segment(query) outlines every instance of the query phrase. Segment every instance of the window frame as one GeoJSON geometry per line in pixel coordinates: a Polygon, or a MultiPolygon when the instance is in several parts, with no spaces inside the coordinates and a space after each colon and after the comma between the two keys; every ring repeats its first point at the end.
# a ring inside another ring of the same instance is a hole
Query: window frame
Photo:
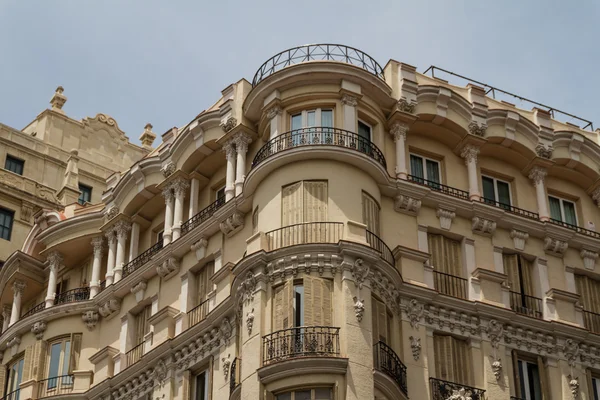
{"type": "Polygon", "coordinates": [[[225,193],[226,188],[226,184],[221,186],[217,188],[219,189],[215,189],[215,201],[220,200],[218,199],[222,198],[224,199],[226,196],[226,191],[225,193]],[[219,196],[219,192],[221,192],[224,194],[221,196],[219,196]]]}
{"type": "Polygon", "coordinates": [[[419,179],[421,179],[431,183],[432,184],[444,184],[442,177],[442,164],[440,160],[426,156],[413,152],[409,152],[409,163],[410,175],[411,175],[419,179]],[[439,176],[438,177],[439,181],[438,183],[431,181],[426,177],[428,176],[427,169],[427,161],[435,162],[438,166],[438,172],[439,176]],[[424,175],[423,177],[418,177],[414,174],[412,170],[412,166],[410,161],[412,155],[413,156],[421,158],[422,162],[423,169],[424,175]]]}
{"type": "Polygon", "coordinates": [[[510,182],[505,180],[496,178],[490,175],[485,174],[481,174],[482,184],[482,195],[483,193],[483,179],[486,178],[493,180],[494,195],[494,199],[488,199],[484,197],[484,201],[487,200],[493,200],[496,204],[500,205],[513,206],[513,200],[511,184],[510,182]],[[498,182],[505,183],[508,187],[509,200],[509,204],[500,203],[499,199],[498,182]]]}
{"type": "Polygon", "coordinates": [[[24,168],[25,160],[22,159],[11,155],[10,154],[6,154],[5,162],[4,165],[4,169],[11,172],[21,176],[23,176],[24,172],[24,168]],[[9,168],[9,163],[13,163],[16,165],[20,166],[20,172],[15,171],[9,168]]]}
{"type": "Polygon", "coordinates": [[[205,369],[193,374],[193,395],[190,397],[194,400],[208,400],[210,396],[210,374],[208,369],[205,369]],[[204,374],[204,392],[201,397],[199,397],[198,388],[198,378],[204,374]]]}
{"type": "Polygon", "coordinates": [[[332,111],[332,126],[327,128],[335,128],[335,111],[334,107],[318,107],[316,108],[306,109],[299,112],[289,113],[289,129],[290,131],[294,130],[292,126],[292,119],[296,116],[301,115],[301,127],[295,129],[303,129],[317,127],[322,127],[322,111],[332,111]],[[315,122],[314,126],[308,126],[308,112],[315,112],[315,122]]]}
{"type": "MultiPolygon", "coordinates": [[[[540,371],[538,363],[531,358],[518,353],[517,354],[517,363],[520,392],[521,390],[520,397],[526,400],[534,400],[536,399],[531,397],[532,389],[529,385],[529,369],[527,368],[527,364],[531,364],[533,366],[537,369],[538,377],[538,384],[540,388],[540,392],[544,391],[542,388],[541,375],[545,371],[540,371]]],[[[544,397],[542,393],[539,393],[540,397],[544,397]]]]}
{"type": "Polygon", "coordinates": [[[373,134],[373,128],[372,124],[369,123],[364,120],[360,119],[357,119],[357,129],[356,134],[360,136],[359,131],[360,124],[362,124],[369,128],[369,136],[368,140],[371,142],[372,142],[373,134]]]}
{"type": "Polygon", "coordinates": [[[72,335],[56,337],[47,343],[47,364],[45,369],[46,385],[45,392],[48,393],[57,390],[64,386],[73,386],[73,379],[64,379],[64,376],[69,375],[72,367],[71,363],[73,356],[72,354],[73,350],[73,339],[72,335]],[[58,363],[57,376],[50,376],[50,370],[52,366],[52,350],[53,346],[59,344],[60,344],[60,351],[58,363]],[[53,386],[51,387],[53,377],[54,378],[58,378],[63,377],[60,382],[56,379],[53,386]],[[66,348],[68,342],[68,354],[66,348]],[[66,372],[64,370],[66,365],[66,372]]]}
{"type": "Polygon", "coordinates": [[[592,372],[591,379],[592,386],[590,389],[590,400],[600,400],[600,376],[595,373],[592,372]]]}
{"type": "Polygon", "coordinates": [[[8,364],[7,367],[6,381],[4,391],[5,389],[5,395],[12,393],[18,390],[20,385],[23,381],[24,356],[24,352],[23,354],[19,355],[16,359],[8,364]],[[13,385],[11,381],[12,372],[14,367],[17,367],[18,374],[18,378],[16,384],[17,385],[13,385]]]}
{"type": "Polygon", "coordinates": [[[13,226],[14,228],[14,220],[15,212],[12,210],[6,208],[0,207],[0,213],[4,215],[4,219],[6,222],[6,218],[10,218],[10,221],[8,225],[5,224],[0,226],[0,239],[11,241],[13,226]],[[7,231],[9,233],[6,235],[3,233],[7,231]]]}
{"type": "Polygon", "coordinates": [[[315,391],[319,389],[324,389],[329,390],[329,399],[333,399],[333,388],[328,386],[323,386],[319,387],[303,388],[298,388],[291,390],[289,390],[273,393],[274,400],[278,400],[279,396],[290,394],[290,399],[295,400],[296,392],[306,391],[310,391],[311,400],[315,400],[316,396],[315,391]]]}
{"type": "Polygon", "coordinates": [[[577,205],[576,201],[574,201],[558,196],[552,194],[548,194],[548,205],[550,209],[550,213],[551,215],[550,198],[553,198],[559,200],[561,214],[561,218],[560,222],[567,224],[571,224],[565,220],[565,215],[564,202],[567,202],[573,204],[573,208],[575,216],[575,226],[579,226],[579,221],[577,209],[577,205]]]}
{"type": "Polygon", "coordinates": [[[91,205],[91,202],[93,187],[91,186],[79,183],[78,186],[80,192],[81,192],[77,202],[81,205],[85,205],[86,203],[90,203],[91,205]],[[89,192],[89,199],[85,201],[85,194],[89,192]]]}

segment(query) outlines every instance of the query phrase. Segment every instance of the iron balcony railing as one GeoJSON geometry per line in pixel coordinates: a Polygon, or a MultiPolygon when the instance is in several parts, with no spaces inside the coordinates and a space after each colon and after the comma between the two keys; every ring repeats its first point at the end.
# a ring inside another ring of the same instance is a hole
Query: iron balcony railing
{"type": "Polygon", "coordinates": [[[0,398],[0,400],[20,400],[20,389],[17,389],[7,394],[0,398]]]}
{"type": "Polygon", "coordinates": [[[128,367],[138,362],[142,357],[144,353],[144,346],[145,342],[143,341],[131,349],[126,353],[126,366],[128,367]]]}
{"type": "Polygon", "coordinates": [[[442,184],[437,182],[432,181],[419,177],[412,175],[408,175],[407,178],[408,181],[426,186],[432,189],[440,192],[460,199],[469,200],[469,192],[442,184]]]}
{"type": "Polygon", "coordinates": [[[34,306],[27,311],[22,317],[23,318],[33,315],[45,309],[45,301],[34,306]]]}
{"type": "Polygon", "coordinates": [[[63,375],[61,376],[53,377],[42,380],[38,382],[38,398],[42,398],[46,397],[55,396],[66,395],[71,393],[73,389],[73,384],[74,382],[73,375],[63,375]]]}
{"type": "Polygon", "coordinates": [[[506,211],[523,217],[532,219],[539,220],[539,215],[538,213],[516,207],[509,204],[502,203],[494,200],[495,199],[482,198],[481,201],[487,204],[506,210],[506,211]]]}
{"type": "Polygon", "coordinates": [[[583,310],[583,314],[584,324],[585,328],[595,333],[600,333],[600,314],[591,311],[583,310]]]}
{"type": "Polygon", "coordinates": [[[510,291],[510,305],[512,310],[518,313],[530,316],[536,318],[541,319],[543,318],[542,305],[542,299],[536,297],[523,294],[518,292],[510,291]]]}
{"type": "Polygon", "coordinates": [[[139,255],[135,258],[123,266],[122,276],[123,278],[134,272],[136,270],[150,261],[152,257],[158,253],[163,247],[163,240],[161,239],[152,246],[139,255]]]}
{"type": "Polygon", "coordinates": [[[340,222],[310,222],[308,223],[303,223],[286,226],[266,233],[266,237],[269,251],[289,246],[312,243],[338,243],[342,238],[344,224],[340,222]]]}
{"type": "Polygon", "coordinates": [[[252,167],[255,167],[262,162],[275,154],[292,149],[305,146],[330,146],[346,148],[364,154],[377,162],[386,169],[386,161],[384,156],[380,149],[368,139],[361,136],[353,132],[337,128],[325,127],[311,127],[299,129],[284,133],[270,140],[264,145],[260,149],[253,160],[252,167]]]}
{"type": "Polygon", "coordinates": [[[241,383],[241,359],[236,357],[232,363],[230,369],[230,396],[234,391],[241,383]]]}
{"type": "Polygon", "coordinates": [[[80,287],[82,288],[77,288],[60,293],[56,295],[54,304],[57,305],[61,304],[77,302],[89,300],[90,294],[90,287],[80,287]]]}
{"type": "Polygon", "coordinates": [[[407,395],[407,378],[406,367],[394,351],[383,342],[380,341],[374,345],[374,365],[375,369],[384,373],[394,380],[404,394],[407,395]]]}
{"type": "Polygon", "coordinates": [[[191,310],[187,312],[188,322],[188,327],[192,327],[205,319],[209,311],[209,300],[207,299],[202,302],[191,310]]]}
{"type": "Polygon", "coordinates": [[[571,224],[555,219],[550,219],[549,222],[553,224],[561,226],[575,231],[578,233],[598,239],[600,239],[600,233],[583,228],[576,225],[571,224]]]}
{"type": "Polygon", "coordinates": [[[366,234],[366,238],[368,245],[381,253],[381,258],[390,264],[390,265],[395,266],[395,260],[392,252],[385,242],[375,234],[367,229],[366,234]]]}
{"type": "Polygon", "coordinates": [[[304,326],[280,330],[263,337],[263,365],[267,365],[286,360],[304,357],[339,357],[340,353],[339,336],[339,328],[335,327],[317,326],[304,326]]]}
{"type": "Polygon", "coordinates": [[[349,64],[361,68],[383,80],[384,80],[383,69],[371,56],[355,48],[338,44],[312,44],[292,48],[281,52],[272,57],[263,64],[254,75],[252,85],[254,87],[264,79],[273,74],[289,66],[312,61],[331,61],[349,64]]]}
{"type": "Polygon", "coordinates": [[[477,400],[485,400],[485,390],[476,388],[461,384],[442,380],[434,378],[430,378],[430,384],[432,396],[432,400],[464,399],[477,400]]]}
{"type": "Polygon", "coordinates": [[[464,299],[468,299],[468,280],[464,278],[441,272],[433,270],[435,289],[442,293],[450,296],[459,298],[464,299]]]}
{"type": "Polygon", "coordinates": [[[181,228],[181,234],[182,236],[186,234],[207,220],[221,207],[225,204],[225,197],[219,197],[219,198],[185,222],[183,224],[181,228]]]}

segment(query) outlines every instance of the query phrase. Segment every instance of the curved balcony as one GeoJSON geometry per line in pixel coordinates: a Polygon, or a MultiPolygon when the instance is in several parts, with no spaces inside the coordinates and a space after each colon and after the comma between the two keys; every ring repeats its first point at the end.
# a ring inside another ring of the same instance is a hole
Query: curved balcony
{"type": "Polygon", "coordinates": [[[303,223],[286,226],[266,233],[266,237],[268,246],[268,251],[273,251],[282,248],[295,245],[315,243],[337,243],[342,239],[344,224],[340,222],[310,222],[308,223],[303,223]]]}
{"type": "Polygon", "coordinates": [[[337,327],[315,326],[304,326],[280,330],[272,333],[263,337],[263,365],[267,365],[291,359],[309,357],[340,357],[339,330],[341,329],[337,327]]]}
{"type": "Polygon", "coordinates": [[[485,400],[485,390],[480,389],[452,382],[442,380],[434,378],[430,378],[430,384],[432,397],[432,400],[462,399],[481,400],[485,400]]]}
{"type": "Polygon", "coordinates": [[[366,53],[353,47],[337,44],[312,44],[291,48],[283,51],[275,55],[268,60],[258,69],[253,78],[252,85],[254,87],[264,79],[281,70],[292,65],[314,61],[330,61],[348,64],[361,68],[383,80],[384,80],[383,69],[379,63],[366,53]]]}
{"type": "Polygon", "coordinates": [[[30,308],[21,318],[22,319],[35,314],[45,309],[45,301],[44,301],[30,308]]]}
{"type": "Polygon", "coordinates": [[[56,295],[54,304],[57,305],[77,302],[89,300],[90,292],[90,287],[82,287],[80,288],[72,289],[56,295]]]}
{"type": "Polygon", "coordinates": [[[129,275],[136,270],[148,262],[155,255],[163,248],[163,241],[159,239],[159,241],[132,260],[123,266],[122,276],[123,278],[129,275]]]}
{"type": "Polygon", "coordinates": [[[374,365],[375,369],[389,376],[397,385],[405,396],[407,396],[407,378],[406,367],[394,351],[383,342],[380,341],[374,345],[374,365]]]}

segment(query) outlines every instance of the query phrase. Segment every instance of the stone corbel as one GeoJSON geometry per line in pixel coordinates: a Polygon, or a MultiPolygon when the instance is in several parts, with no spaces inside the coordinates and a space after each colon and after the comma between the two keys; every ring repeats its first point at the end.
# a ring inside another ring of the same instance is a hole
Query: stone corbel
{"type": "Polygon", "coordinates": [[[580,250],[580,255],[583,260],[585,268],[593,271],[595,268],[596,261],[599,255],[598,253],[590,250],[584,249],[580,250]]]}
{"type": "Polygon", "coordinates": [[[220,223],[220,230],[228,237],[233,235],[243,228],[244,224],[244,215],[240,212],[236,210],[233,214],[220,223]]]}
{"type": "Polygon", "coordinates": [[[536,153],[538,157],[546,159],[550,159],[552,156],[553,151],[553,147],[551,144],[545,145],[541,142],[539,142],[535,148],[536,153]]]}
{"type": "Polygon", "coordinates": [[[549,254],[559,257],[563,257],[565,252],[568,247],[568,242],[546,236],[544,240],[544,251],[549,254]]]}
{"type": "Polygon", "coordinates": [[[116,298],[111,298],[99,307],[98,313],[105,319],[107,319],[117,314],[121,307],[121,300],[116,298]]]}
{"type": "Polygon", "coordinates": [[[420,210],[422,202],[418,199],[405,195],[401,194],[396,196],[394,206],[394,210],[398,212],[414,215],[418,214],[420,210]]]}
{"type": "Polygon", "coordinates": [[[85,324],[88,330],[91,331],[94,329],[99,320],[99,315],[98,311],[92,310],[82,313],[82,320],[85,324]]]}
{"type": "Polygon", "coordinates": [[[175,275],[179,270],[180,266],[180,262],[174,257],[170,257],[161,264],[157,266],[157,274],[162,278],[166,280],[175,275]]]}
{"type": "Polygon", "coordinates": [[[452,93],[448,88],[439,87],[438,94],[436,100],[436,115],[432,122],[438,125],[444,122],[447,116],[448,105],[451,97],[452,93]]]}
{"type": "Polygon", "coordinates": [[[473,135],[481,137],[484,137],[487,129],[487,124],[483,123],[479,123],[475,121],[471,121],[469,125],[468,126],[469,132],[473,135]]]}
{"type": "Polygon", "coordinates": [[[136,301],[138,303],[143,300],[146,288],[147,288],[147,283],[144,279],[136,284],[132,287],[131,286],[130,292],[135,295],[136,301]]]}
{"type": "Polygon", "coordinates": [[[492,236],[496,230],[497,222],[478,216],[472,217],[472,231],[477,234],[485,236],[492,236]]]}
{"type": "Polygon", "coordinates": [[[440,222],[440,226],[441,228],[446,230],[450,230],[452,222],[456,215],[455,212],[447,209],[439,208],[436,213],[436,216],[439,218],[440,222]]]}
{"type": "Polygon", "coordinates": [[[198,241],[191,245],[191,251],[195,251],[196,258],[199,262],[201,260],[205,257],[206,253],[206,250],[208,243],[207,239],[203,237],[198,240],[198,241]]]}
{"type": "Polygon", "coordinates": [[[37,340],[41,340],[45,331],[47,327],[47,323],[44,321],[40,321],[34,323],[31,328],[31,331],[35,336],[37,340]]]}
{"type": "Polygon", "coordinates": [[[529,237],[529,234],[520,230],[512,229],[510,233],[510,237],[514,240],[513,241],[515,249],[520,250],[524,250],[526,241],[529,237]]]}

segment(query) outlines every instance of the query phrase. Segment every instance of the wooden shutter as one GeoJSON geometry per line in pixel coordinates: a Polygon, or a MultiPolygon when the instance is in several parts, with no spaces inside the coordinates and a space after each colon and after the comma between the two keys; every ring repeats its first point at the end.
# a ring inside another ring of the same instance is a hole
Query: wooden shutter
{"type": "Polygon", "coordinates": [[[389,338],[389,333],[388,316],[386,307],[384,303],[372,296],[372,314],[373,336],[373,345],[379,341],[389,344],[390,336],[389,338]]]}
{"type": "Polygon", "coordinates": [[[325,279],[307,276],[303,279],[304,295],[304,324],[307,326],[332,326],[331,303],[331,294],[332,290],[331,285],[331,281],[325,279]]]}
{"type": "Polygon", "coordinates": [[[78,364],[81,350],[82,334],[79,333],[71,335],[71,350],[69,368],[69,374],[78,369],[78,364]]]}
{"type": "Polygon", "coordinates": [[[303,209],[302,182],[298,182],[285,186],[282,190],[282,226],[287,226],[303,222],[303,209]]]}
{"type": "Polygon", "coordinates": [[[588,399],[593,400],[594,398],[594,394],[593,379],[591,370],[588,368],[586,368],[586,382],[588,389],[588,399]]]}
{"type": "Polygon", "coordinates": [[[510,285],[510,289],[511,291],[520,293],[521,291],[520,280],[518,268],[518,254],[503,254],[503,259],[504,271],[508,278],[508,282],[510,285]]]}
{"type": "Polygon", "coordinates": [[[315,286],[321,284],[318,282],[318,278],[314,278],[309,276],[305,276],[303,280],[304,298],[304,326],[313,326],[318,325],[317,320],[318,311],[316,309],[320,302],[315,300],[317,290],[316,290],[315,286]]]}
{"type": "Polygon", "coordinates": [[[452,359],[456,382],[467,385],[471,385],[471,360],[469,348],[469,344],[466,340],[458,339],[451,337],[453,355],[452,359]]]}
{"type": "Polygon", "coordinates": [[[534,290],[532,273],[533,271],[533,263],[521,256],[519,256],[521,265],[521,272],[522,282],[521,282],[523,290],[525,294],[531,296],[535,296],[535,292],[534,290]]]}
{"type": "Polygon", "coordinates": [[[430,233],[428,233],[428,245],[429,251],[431,255],[431,266],[436,270],[442,272],[444,267],[442,263],[442,256],[443,252],[442,247],[442,236],[430,233]]]}
{"type": "Polygon", "coordinates": [[[34,346],[30,346],[25,349],[23,368],[22,374],[22,378],[21,382],[24,382],[28,380],[32,379],[33,352],[34,348],[34,346]]]}
{"type": "Polygon", "coordinates": [[[582,275],[575,275],[575,279],[576,287],[578,293],[581,297],[581,301],[585,310],[594,312],[596,313],[600,313],[600,282],[586,276],[582,275]]]}
{"type": "Polygon", "coordinates": [[[206,300],[209,292],[212,291],[212,286],[210,278],[214,273],[214,262],[210,262],[203,267],[197,276],[197,283],[198,291],[197,295],[198,297],[197,302],[199,306],[204,300],[206,300]]]}
{"type": "Polygon", "coordinates": [[[304,181],[304,209],[303,222],[327,222],[327,213],[328,209],[327,205],[328,201],[328,192],[327,181],[304,181]]]}
{"type": "Polygon", "coordinates": [[[542,394],[542,400],[546,400],[549,399],[549,390],[547,377],[547,373],[546,369],[544,365],[543,359],[541,356],[537,356],[537,363],[540,379],[540,383],[542,394]]]}
{"type": "Polygon", "coordinates": [[[453,370],[452,351],[452,337],[445,335],[434,335],[434,344],[435,364],[436,378],[448,381],[455,382],[453,370]]]}
{"type": "Polygon", "coordinates": [[[377,316],[378,310],[377,300],[376,299],[372,297],[371,300],[371,305],[372,327],[372,340],[373,344],[376,344],[379,340],[379,329],[378,320],[377,316]]]}
{"type": "Polygon", "coordinates": [[[518,362],[518,355],[516,350],[512,350],[511,353],[512,357],[513,373],[513,385],[515,389],[515,395],[516,397],[520,397],[522,392],[522,390],[520,386],[520,372],[518,362]]]}
{"type": "Polygon", "coordinates": [[[7,365],[4,365],[0,366],[0,396],[4,396],[6,393],[5,394],[6,382],[7,370],[8,366],[7,365]]]}
{"type": "Polygon", "coordinates": [[[290,280],[275,289],[273,313],[273,331],[276,331],[289,328],[293,326],[293,301],[294,289],[292,281],[290,280]]]}
{"type": "Polygon", "coordinates": [[[322,321],[322,325],[327,326],[333,326],[332,309],[332,302],[333,282],[329,280],[325,279],[321,279],[322,293],[322,314],[323,318],[322,321]]]}
{"type": "Polygon", "coordinates": [[[362,192],[363,223],[366,225],[368,230],[377,235],[381,234],[380,233],[379,205],[377,203],[370,195],[365,192],[362,192]]]}
{"type": "Polygon", "coordinates": [[[444,251],[444,260],[445,268],[446,272],[454,276],[463,277],[461,254],[461,245],[459,241],[453,240],[446,237],[442,236],[444,251]]]}
{"type": "Polygon", "coordinates": [[[35,346],[34,355],[35,359],[34,360],[32,378],[39,381],[46,378],[45,373],[45,367],[47,356],[47,341],[42,340],[38,340],[35,346]]]}

